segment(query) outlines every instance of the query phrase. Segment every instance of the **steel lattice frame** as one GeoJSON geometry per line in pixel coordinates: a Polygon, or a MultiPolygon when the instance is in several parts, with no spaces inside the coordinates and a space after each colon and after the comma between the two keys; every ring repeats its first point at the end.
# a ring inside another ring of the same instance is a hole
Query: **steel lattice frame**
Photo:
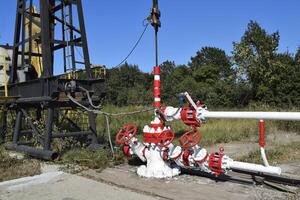
{"type": "Polygon", "coordinates": [[[12,144],[8,145],[8,148],[25,152],[34,156],[46,159],[51,159],[54,155],[51,149],[51,142],[54,137],[67,137],[88,136],[91,140],[92,147],[98,146],[95,114],[88,112],[89,124],[89,130],[65,133],[57,133],[53,134],[53,126],[54,114],[59,110],[67,108],[78,109],[78,107],[67,98],[66,94],[70,93],[79,101],[83,104],[88,105],[88,100],[85,94],[78,88],[82,87],[87,89],[92,95],[93,101],[98,102],[105,96],[105,82],[103,78],[98,79],[93,77],[90,61],[84,21],[82,4],[81,0],[17,0],[17,4],[11,75],[8,86],[9,90],[9,96],[15,97],[0,103],[8,110],[11,110],[17,113],[13,135],[13,139],[12,144]],[[45,123],[45,132],[41,133],[32,125],[32,134],[42,134],[42,143],[43,149],[37,149],[33,147],[19,144],[19,139],[22,132],[22,121],[28,114],[28,109],[36,109],[36,112],[46,111],[47,115],[45,123]],[[64,72],[68,72],[66,59],[70,56],[72,74],[76,69],[76,65],[83,64],[87,78],[83,79],[76,79],[76,77],[67,78],[60,76],[54,76],[54,56],[61,49],[63,53],[63,65],[64,72]],[[20,67],[21,69],[29,66],[33,57],[37,57],[41,59],[43,70],[40,77],[31,76],[26,82],[19,82],[17,73],[20,67]],[[83,53],[83,61],[76,61],[74,48],[80,48],[83,53]],[[38,41],[41,48],[41,53],[32,52],[32,45],[33,41],[38,41]],[[40,27],[40,32],[32,35],[32,28],[33,24],[40,27]],[[39,12],[33,12],[32,5],[39,5],[39,12]],[[26,37],[25,25],[29,26],[29,31],[26,37]],[[68,11],[68,21],[64,15],[66,8],[68,11]],[[77,17],[78,27],[75,27],[73,22],[77,17]],[[70,55],[66,54],[66,48],[71,48],[70,55]],[[68,28],[68,36],[66,36],[65,28],[68,28]],[[58,31],[60,27],[60,34],[55,35],[58,31]],[[74,14],[78,13],[75,19],[74,14]],[[25,19],[29,19],[27,24],[25,19]]]}

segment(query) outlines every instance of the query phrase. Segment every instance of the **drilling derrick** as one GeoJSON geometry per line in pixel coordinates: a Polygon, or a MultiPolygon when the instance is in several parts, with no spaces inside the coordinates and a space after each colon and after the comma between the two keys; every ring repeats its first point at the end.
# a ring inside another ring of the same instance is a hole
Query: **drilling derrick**
{"type": "Polygon", "coordinates": [[[24,152],[32,156],[47,159],[52,159],[57,156],[56,152],[52,151],[51,143],[54,138],[65,138],[69,137],[76,138],[86,138],[91,147],[95,148],[99,146],[97,138],[97,134],[95,116],[92,112],[82,112],[82,118],[87,117],[87,126],[85,130],[70,118],[71,112],[80,111],[80,106],[71,101],[67,96],[71,96],[82,105],[89,107],[100,103],[105,94],[105,81],[103,76],[96,76],[95,71],[90,62],[85,26],[83,14],[83,9],[81,0],[17,0],[17,4],[14,37],[12,48],[11,65],[7,66],[9,69],[7,86],[8,90],[8,95],[1,100],[2,107],[7,111],[12,111],[16,114],[12,136],[12,143],[5,145],[9,149],[24,152]],[[71,131],[60,128],[56,123],[57,130],[53,130],[54,122],[62,116],[69,122],[71,131]],[[37,122],[42,122],[43,129],[37,126],[37,122]],[[57,71],[64,75],[54,75],[57,71]]]}

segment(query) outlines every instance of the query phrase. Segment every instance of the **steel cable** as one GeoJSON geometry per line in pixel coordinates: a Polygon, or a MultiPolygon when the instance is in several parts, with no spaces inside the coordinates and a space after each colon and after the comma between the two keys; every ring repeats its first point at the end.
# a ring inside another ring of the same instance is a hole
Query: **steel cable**
{"type": "Polygon", "coordinates": [[[144,35],[148,27],[149,23],[148,23],[144,25],[145,27],[142,33],[137,41],[130,52],[129,53],[119,64],[114,67],[114,68],[118,68],[120,66],[126,61],[127,61],[127,60],[131,55],[134,51],[140,42],[144,35]]]}
{"type": "MultiPolygon", "coordinates": [[[[141,41],[148,27],[149,23],[146,23],[145,25],[144,21],[146,21],[145,19],[143,22],[144,29],[136,42],[129,53],[127,55],[119,64],[112,68],[117,68],[121,66],[124,62],[126,62],[129,57],[130,57],[137,47],[138,45],[141,41]]],[[[75,45],[75,48],[81,58],[84,59],[83,55],[80,52],[75,45]]]]}
{"type": "Polygon", "coordinates": [[[104,115],[106,120],[106,128],[108,136],[109,143],[111,150],[113,158],[114,160],[115,156],[114,153],[114,149],[111,138],[111,135],[109,121],[109,116],[115,116],[130,115],[137,114],[145,112],[147,112],[155,110],[153,107],[146,108],[142,110],[137,111],[127,112],[113,113],[105,112],[98,110],[91,109],[78,102],[78,101],[69,94],[66,96],[74,103],[85,110],[92,113],[100,115],[104,115]]]}

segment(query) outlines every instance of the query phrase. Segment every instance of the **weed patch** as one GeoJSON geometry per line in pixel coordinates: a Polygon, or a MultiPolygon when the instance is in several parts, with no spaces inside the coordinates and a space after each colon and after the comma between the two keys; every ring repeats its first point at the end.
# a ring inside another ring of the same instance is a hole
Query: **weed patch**
{"type": "MultiPolygon", "coordinates": [[[[200,143],[202,145],[212,145],[218,143],[229,143],[235,141],[246,141],[252,138],[259,138],[259,120],[241,120],[211,119],[206,122],[208,123],[202,125],[199,129],[203,137],[200,143]]],[[[116,135],[119,130],[124,124],[128,124],[132,123],[138,126],[139,129],[137,137],[142,140],[142,130],[145,124],[149,124],[152,118],[152,112],[147,112],[134,115],[124,116],[118,116],[110,117],[110,127],[112,135],[112,139],[114,140],[116,135]]],[[[178,144],[177,139],[183,134],[188,131],[189,131],[189,127],[183,124],[182,121],[177,121],[173,122],[167,122],[167,125],[171,125],[172,128],[175,133],[175,138],[174,142],[178,144]]],[[[128,112],[140,110],[144,107],[138,106],[131,106],[121,107],[109,106],[105,106],[103,111],[110,112],[128,112]]],[[[266,127],[266,134],[271,133],[276,133],[280,129],[284,129],[284,125],[280,126],[280,122],[270,121],[266,121],[265,125],[266,127]]],[[[105,120],[103,116],[98,116],[97,121],[97,127],[100,133],[103,133],[99,137],[105,140],[107,139],[106,130],[105,120]]],[[[293,125],[289,125],[289,127],[293,127],[293,125]]],[[[284,124],[286,122],[281,122],[284,124]]]]}
{"type": "MultiPolygon", "coordinates": [[[[300,160],[300,142],[292,142],[292,143],[285,145],[277,146],[271,149],[266,151],[268,161],[272,164],[274,165],[284,163],[291,161],[300,160]]],[[[262,163],[261,157],[260,155],[260,151],[256,151],[252,152],[248,155],[241,158],[240,161],[247,162],[255,163],[259,164],[262,163]]]]}
{"type": "Polygon", "coordinates": [[[3,147],[0,147],[0,181],[4,181],[23,177],[36,175],[41,173],[41,167],[39,161],[35,160],[24,159],[20,160],[15,158],[11,158],[4,149],[3,147]]]}
{"type": "Polygon", "coordinates": [[[72,149],[63,154],[60,161],[58,161],[58,162],[69,165],[78,165],[84,168],[97,169],[99,172],[107,167],[120,164],[124,162],[124,157],[120,151],[118,149],[115,153],[115,157],[116,158],[112,159],[110,153],[108,149],[104,148],[97,150],[92,150],[84,148],[75,148],[77,149],[72,149]]]}

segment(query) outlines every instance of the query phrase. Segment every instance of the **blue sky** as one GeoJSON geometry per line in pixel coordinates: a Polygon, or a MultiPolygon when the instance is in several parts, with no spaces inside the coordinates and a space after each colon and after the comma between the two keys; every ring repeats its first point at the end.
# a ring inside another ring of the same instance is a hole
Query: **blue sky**
{"type": "MultiPolygon", "coordinates": [[[[159,61],[172,60],[177,64],[185,64],[189,62],[191,56],[195,55],[197,50],[205,46],[213,46],[221,48],[225,50],[227,54],[231,54],[233,41],[239,41],[245,30],[248,22],[251,20],[255,20],[269,32],[280,31],[281,38],[279,51],[284,52],[288,50],[293,54],[300,44],[300,0],[180,0],[160,0],[159,2],[162,15],[161,19],[162,23],[162,27],[159,33],[159,61]]],[[[116,65],[126,56],[143,30],[142,21],[148,16],[153,0],[83,0],[83,5],[89,46],[89,50],[92,63],[104,64],[108,67],[112,67],[116,65]]],[[[154,64],[154,44],[153,29],[149,27],[144,37],[134,53],[128,60],[129,63],[136,64],[144,71],[149,72],[154,64]]],[[[0,10],[0,43],[12,43],[14,27],[16,0],[0,0],[1,5],[0,10]]]]}

